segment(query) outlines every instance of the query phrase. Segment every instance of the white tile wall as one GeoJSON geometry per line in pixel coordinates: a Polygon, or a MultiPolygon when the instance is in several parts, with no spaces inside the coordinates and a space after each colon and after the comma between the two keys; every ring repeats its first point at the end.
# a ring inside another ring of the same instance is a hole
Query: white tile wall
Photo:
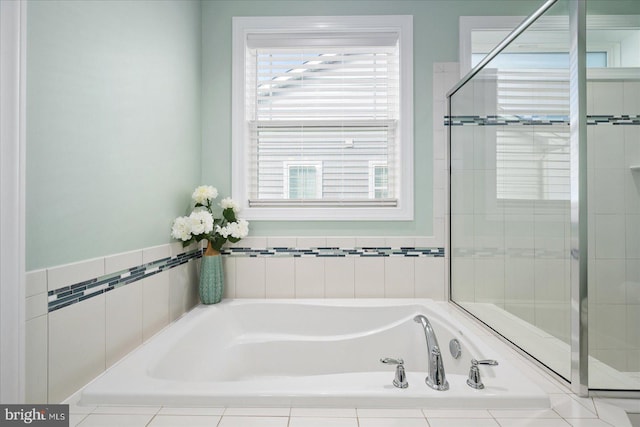
{"type": "MultiPolygon", "coordinates": [[[[630,171],[631,166],[640,165],[640,126],[628,126],[599,125],[590,127],[588,135],[588,153],[594,160],[588,164],[590,231],[594,236],[590,239],[589,280],[590,304],[590,328],[589,344],[591,354],[603,362],[623,372],[640,370],[640,341],[637,336],[638,308],[640,295],[640,172],[630,171]]],[[[595,81],[587,84],[590,114],[640,114],[640,82],[611,82],[595,81]]]]}
{"type": "Polygon", "coordinates": [[[168,257],[185,251],[181,246],[163,245],[155,247],[26,273],[26,394],[28,401],[35,403],[58,402],[65,398],[169,323],[170,308],[176,319],[197,302],[197,262],[193,262],[110,291],[106,293],[49,313],[47,291],[70,285],[168,257]],[[175,299],[175,303],[170,302],[170,285],[175,299]]]}
{"type": "Polygon", "coordinates": [[[105,294],[106,326],[105,332],[106,346],[106,368],[110,367],[121,358],[141,344],[143,340],[143,284],[141,280],[128,285],[117,288],[105,294]]]}
{"type": "Polygon", "coordinates": [[[48,393],[49,402],[59,402],[65,399],[96,376],[105,371],[105,296],[101,295],[53,312],[49,314],[49,328],[48,393]]]}

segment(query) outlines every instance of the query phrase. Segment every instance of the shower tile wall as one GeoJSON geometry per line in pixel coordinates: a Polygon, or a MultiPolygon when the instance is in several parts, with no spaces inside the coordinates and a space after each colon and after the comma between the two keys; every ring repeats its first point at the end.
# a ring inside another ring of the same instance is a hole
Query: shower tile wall
{"type": "MultiPolygon", "coordinates": [[[[452,195],[451,256],[453,260],[452,298],[480,316],[498,330],[507,335],[518,318],[538,328],[542,335],[549,334],[569,344],[569,264],[570,234],[568,193],[559,200],[554,198],[543,176],[550,169],[535,163],[552,156],[558,151],[553,144],[567,144],[569,136],[567,123],[555,120],[556,111],[524,111],[517,116],[503,110],[514,107],[505,103],[498,104],[498,96],[507,86],[489,71],[474,78],[452,98],[452,117],[451,181],[452,195]],[[530,180],[532,171],[542,174],[533,187],[530,180]],[[535,115],[530,121],[526,115],[535,115]]],[[[538,93],[538,86],[548,82],[531,82],[521,86],[524,90],[520,97],[538,93]]],[[[516,86],[511,82],[510,91],[516,86]]]]}
{"type": "Polygon", "coordinates": [[[618,124],[600,123],[588,126],[587,133],[588,138],[589,268],[589,339],[590,355],[621,372],[640,372],[640,310],[640,170],[631,169],[640,164],[640,74],[634,80],[600,81],[589,81],[587,87],[587,109],[590,116],[635,116],[635,124],[618,124]]]}

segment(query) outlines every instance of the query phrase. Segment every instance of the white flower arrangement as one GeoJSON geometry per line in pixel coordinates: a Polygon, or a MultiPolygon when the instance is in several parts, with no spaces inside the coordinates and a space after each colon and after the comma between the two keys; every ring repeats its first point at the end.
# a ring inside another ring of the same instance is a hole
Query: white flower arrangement
{"type": "Polygon", "coordinates": [[[248,235],[249,229],[249,222],[243,219],[239,219],[235,216],[239,211],[239,205],[230,198],[223,198],[219,205],[221,209],[220,215],[215,215],[213,202],[218,196],[217,188],[210,186],[198,186],[191,196],[195,203],[194,208],[190,215],[176,218],[172,226],[171,237],[183,241],[183,247],[205,239],[209,242],[213,249],[219,252],[227,240],[235,243],[248,235]]]}

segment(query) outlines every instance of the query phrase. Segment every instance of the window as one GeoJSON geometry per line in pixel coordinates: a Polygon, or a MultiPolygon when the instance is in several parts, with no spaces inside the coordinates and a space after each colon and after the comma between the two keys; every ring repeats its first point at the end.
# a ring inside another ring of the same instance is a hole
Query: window
{"type": "Polygon", "coordinates": [[[317,162],[304,164],[298,164],[285,162],[284,175],[285,173],[284,184],[283,198],[288,199],[322,199],[322,168],[321,163],[317,162]]]}
{"type": "Polygon", "coordinates": [[[370,162],[369,183],[369,197],[375,199],[383,199],[388,198],[389,194],[388,187],[388,169],[386,163],[370,162]]]}
{"type": "Polygon", "coordinates": [[[361,219],[407,220],[413,218],[412,53],[411,17],[403,16],[355,17],[233,18],[233,197],[241,203],[245,218],[282,220],[299,219],[330,220],[361,219]]]}

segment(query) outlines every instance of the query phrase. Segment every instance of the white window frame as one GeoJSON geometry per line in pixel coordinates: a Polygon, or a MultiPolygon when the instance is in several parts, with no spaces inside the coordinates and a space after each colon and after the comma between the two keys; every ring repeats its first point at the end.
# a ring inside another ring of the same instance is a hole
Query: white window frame
{"type": "MultiPolygon", "coordinates": [[[[464,77],[471,69],[472,56],[472,35],[473,31],[492,30],[505,30],[505,36],[523,21],[527,17],[521,16],[460,16],[459,21],[459,48],[460,78],[464,77]]],[[[590,30],[618,28],[636,28],[640,25],[638,15],[587,15],[587,25],[590,30]]],[[[601,41],[597,42],[589,41],[588,47],[589,51],[607,52],[607,67],[621,67],[621,50],[620,43],[615,41],[601,41]]],[[[546,16],[543,22],[535,23],[537,30],[559,31],[567,30],[567,17],[557,16],[546,16]]],[[[531,47],[516,41],[519,50],[526,52],[539,49],[539,46],[531,47]]],[[[549,52],[553,51],[553,40],[547,40],[544,45],[549,52]]],[[[485,47],[490,51],[495,45],[485,47]]],[[[514,46],[510,46],[510,51],[513,52],[514,46]]]]}
{"type": "Polygon", "coordinates": [[[254,220],[414,220],[413,169],[413,37],[412,16],[400,15],[371,16],[247,17],[233,17],[232,66],[232,196],[241,206],[244,218],[254,220]],[[247,36],[252,33],[315,32],[324,30],[334,32],[380,32],[396,31],[399,35],[400,61],[400,119],[397,131],[398,144],[396,164],[398,186],[397,191],[398,203],[394,206],[359,206],[355,203],[331,206],[249,206],[248,197],[250,185],[248,171],[249,166],[248,127],[245,120],[245,56],[247,36]]]}
{"type": "Polygon", "coordinates": [[[283,164],[284,169],[283,174],[284,178],[283,189],[283,197],[286,199],[290,199],[290,188],[289,186],[290,170],[291,167],[312,167],[315,169],[316,177],[316,198],[321,198],[323,193],[323,183],[322,166],[322,162],[318,161],[285,161],[283,164]]]}

